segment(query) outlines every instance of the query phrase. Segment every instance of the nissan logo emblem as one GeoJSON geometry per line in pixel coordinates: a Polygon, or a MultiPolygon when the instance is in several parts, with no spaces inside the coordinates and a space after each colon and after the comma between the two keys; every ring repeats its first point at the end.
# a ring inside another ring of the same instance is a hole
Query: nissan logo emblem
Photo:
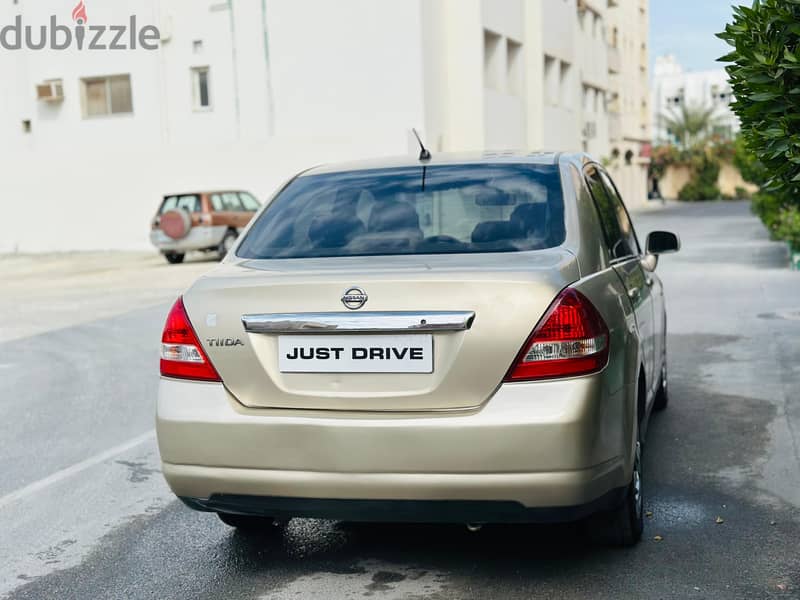
{"type": "Polygon", "coordinates": [[[341,300],[345,307],[351,310],[356,310],[362,307],[367,302],[368,297],[364,290],[358,287],[352,287],[345,291],[341,299],[341,300]]]}

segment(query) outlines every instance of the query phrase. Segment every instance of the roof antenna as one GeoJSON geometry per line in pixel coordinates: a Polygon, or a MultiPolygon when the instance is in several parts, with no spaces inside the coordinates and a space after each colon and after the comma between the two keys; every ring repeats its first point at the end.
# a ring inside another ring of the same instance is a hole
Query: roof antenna
{"type": "Polygon", "coordinates": [[[412,132],[416,138],[421,150],[420,149],[419,160],[423,161],[424,160],[430,160],[432,157],[431,153],[425,147],[420,137],[415,128],[412,128],[412,132]]]}

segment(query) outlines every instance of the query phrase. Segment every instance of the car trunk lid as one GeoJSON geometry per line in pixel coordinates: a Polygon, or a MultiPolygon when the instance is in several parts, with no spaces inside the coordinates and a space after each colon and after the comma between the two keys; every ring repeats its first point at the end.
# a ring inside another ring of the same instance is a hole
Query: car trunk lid
{"type": "Polygon", "coordinates": [[[185,306],[203,346],[230,392],[245,406],[259,408],[403,412],[464,409],[479,406],[493,395],[523,343],[559,291],[579,278],[576,258],[568,251],[558,248],[533,252],[461,255],[362,257],[249,261],[225,264],[198,281],[184,296],[185,306]],[[377,348],[391,356],[389,369],[400,372],[381,372],[381,357],[375,357],[373,368],[360,368],[363,363],[335,366],[315,354],[313,368],[326,372],[308,372],[308,368],[292,369],[286,355],[296,356],[320,347],[339,348],[350,357],[354,348],[377,348]],[[358,287],[368,296],[361,310],[348,310],[342,302],[343,294],[358,287]],[[416,348],[422,358],[416,364],[408,357],[416,348]]]}

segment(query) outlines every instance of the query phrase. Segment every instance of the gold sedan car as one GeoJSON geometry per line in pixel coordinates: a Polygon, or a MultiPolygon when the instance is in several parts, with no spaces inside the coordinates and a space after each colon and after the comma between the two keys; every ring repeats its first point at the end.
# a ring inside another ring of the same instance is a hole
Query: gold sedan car
{"type": "Polygon", "coordinates": [[[229,525],[246,529],[293,517],[371,521],[530,522],[577,520],[596,513],[616,543],[635,544],[642,532],[641,446],[650,412],[668,404],[663,285],[654,272],[659,254],[679,250],[678,237],[668,232],[651,232],[643,251],[620,196],[604,168],[582,154],[482,154],[408,158],[319,167],[298,174],[268,201],[221,265],[197,281],[172,308],[163,331],[157,429],[164,474],[174,493],[193,509],[215,512],[229,525]]]}

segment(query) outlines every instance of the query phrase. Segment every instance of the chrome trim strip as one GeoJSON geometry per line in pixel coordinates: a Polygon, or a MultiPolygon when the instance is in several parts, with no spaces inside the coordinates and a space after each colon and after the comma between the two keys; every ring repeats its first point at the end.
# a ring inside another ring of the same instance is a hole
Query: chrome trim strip
{"type": "Polygon", "coordinates": [[[339,312],[323,313],[284,313],[243,315],[241,319],[246,332],[270,334],[337,333],[398,333],[444,331],[462,331],[470,329],[476,314],[471,311],[426,311],[424,312],[372,312],[350,313],[339,312]]]}

